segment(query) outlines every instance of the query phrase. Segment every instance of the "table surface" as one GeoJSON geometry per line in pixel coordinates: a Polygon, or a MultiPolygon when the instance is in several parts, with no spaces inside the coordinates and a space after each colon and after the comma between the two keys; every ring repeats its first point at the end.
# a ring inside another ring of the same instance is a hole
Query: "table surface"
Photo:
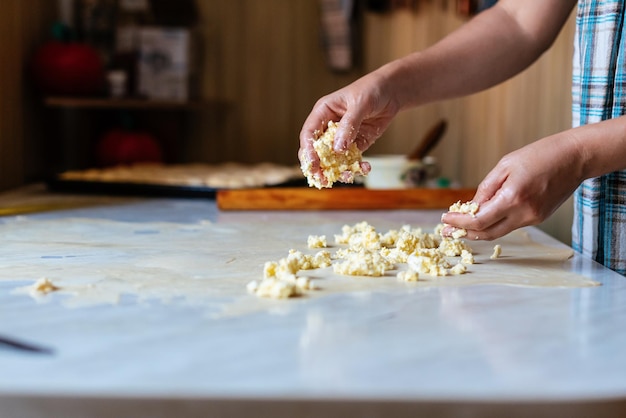
{"type": "MultiPolygon", "coordinates": [[[[249,268],[254,278],[263,267],[245,262],[246,255],[256,250],[246,247],[246,234],[260,234],[259,224],[314,234],[316,229],[365,220],[375,225],[436,224],[442,211],[219,212],[211,199],[94,199],[96,205],[0,219],[0,236],[3,240],[0,261],[0,335],[52,349],[52,353],[34,353],[0,346],[0,411],[15,416],[48,416],[51,411],[69,416],[106,416],[112,411],[135,416],[163,416],[165,410],[180,416],[198,416],[207,411],[232,415],[269,414],[273,416],[355,414],[411,416],[434,411],[440,416],[457,416],[460,410],[490,413],[512,407],[539,415],[570,406],[570,416],[589,413],[588,406],[608,416],[626,409],[626,279],[577,254],[562,267],[600,282],[602,286],[579,288],[539,288],[496,285],[449,286],[413,289],[398,285],[323,294],[283,301],[264,300],[245,294],[244,277],[234,275],[239,295],[226,288],[194,298],[142,298],[125,294],[114,302],[69,306],[70,295],[50,294],[43,301],[15,291],[38,277],[22,277],[38,268],[54,277],[72,276],[66,265],[93,256],[94,273],[140,254],[142,247],[129,244],[113,256],[110,249],[94,249],[96,237],[119,233],[119,228],[136,225],[135,234],[144,238],[166,224],[180,232],[207,233],[199,225],[232,229],[242,244],[207,256],[205,265],[190,248],[189,271],[204,271],[196,279],[211,282],[211,263],[227,259],[239,273],[249,268]],[[32,225],[67,225],[67,218],[83,224],[96,221],[85,240],[62,243],[75,260],[65,261],[56,253],[45,256],[45,234],[35,240],[32,225]],[[215,314],[226,306],[231,306],[230,314],[215,314]],[[255,307],[246,311],[247,301],[255,307]]],[[[254,257],[283,256],[287,249],[279,233],[267,236],[267,247],[254,257]]],[[[533,227],[528,229],[534,240],[556,247],[564,246],[533,227]]],[[[5,195],[1,203],[17,202],[16,195],[5,195]]],[[[160,244],[153,251],[168,249],[160,244]]],[[[209,232],[202,239],[211,240],[209,232]]]]}

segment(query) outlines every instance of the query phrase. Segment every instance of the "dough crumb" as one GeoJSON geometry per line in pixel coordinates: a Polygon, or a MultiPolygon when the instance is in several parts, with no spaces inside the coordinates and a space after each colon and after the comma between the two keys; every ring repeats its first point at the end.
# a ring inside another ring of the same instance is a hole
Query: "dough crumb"
{"type": "Polygon", "coordinates": [[[461,262],[465,264],[474,264],[475,262],[474,256],[473,255],[470,251],[466,250],[463,250],[461,253],[461,262]]]}
{"type": "Polygon", "coordinates": [[[456,212],[460,213],[469,214],[475,217],[479,209],[479,204],[475,202],[469,201],[462,204],[460,200],[450,206],[449,209],[450,212],[456,212]]]}
{"type": "MultiPolygon", "coordinates": [[[[469,201],[462,204],[460,200],[453,204],[449,208],[449,212],[454,212],[458,213],[469,214],[474,218],[479,209],[479,204],[475,202],[469,201]]],[[[456,228],[452,233],[452,238],[459,239],[463,237],[467,236],[467,230],[462,228],[456,228]]],[[[448,226],[445,223],[444,226],[448,226]]]]}
{"type": "Polygon", "coordinates": [[[265,279],[259,283],[254,291],[258,296],[262,297],[278,299],[283,299],[299,295],[300,293],[298,288],[295,283],[284,280],[280,280],[273,278],[265,279]]]}
{"type": "Polygon", "coordinates": [[[493,253],[490,257],[490,259],[496,259],[500,257],[502,252],[501,245],[497,244],[494,246],[493,253]]]}
{"type": "Polygon", "coordinates": [[[312,249],[315,248],[326,248],[327,246],[327,242],[325,234],[320,236],[316,235],[310,235],[307,240],[307,244],[308,248],[312,249]]]}
{"type": "Polygon", "coordinates": [[[412,282],[419,281],[419,273],[411,269],[408,270],[399,272],[397,275],[398,280],[406,282],[412,282]]]}
{"type": "Polygon", "coordinates": [[[337,129],[339,124],[329,120],[326,131],[322,132],[317,131],[313,140],[313,147],[319,158],[321,172],[326,181],[324,184],[312,174],[312,162],[305,159],[301,165],[301,169],[306,178],[310,187],[315,187],[319,189],[326,188],[332,188],[333,184],[340,180],[343,182],[352,183],[356,175],[365,175],[361,168],[362,154],[354,142],[344,153],[336,153],[333,148],[334,140],[337,129]]]}
{"type": "Polygon", "coordinates": [[[458,263],[450,269],[450,273],[453,275],[456,275],[465,274],[467,270],[467,267],[461,262],[458,263]]]}
{"type": "Polygon", "coordinates": [[[329,267],[331,264],[331,254],[327,251],[323,250],[313,254],[305,254],[294,249],[290,249],[288,256],[277,261],[269,261],[264,264],[263,273],[263,279],[260,281],[252,281],[248,283],[247,288],[248,292],[261,297],[280,299],[288,298],[302,295],[305,291],[318,289],[314,281],[307,277],[296,275],[302,270],[309,270],[329,267]]]}
{"type": "Polygon", "coordinates": [[[441,242],[438,247],[439,251],[441,251],[444,255],[449,256],[462,256],[463,252],[471,254],[471,248],[466,244],[462,241],[456,238],[443,238],[441,242]]]}
{"type": "Polygon", "coordinates": [[[442,253],[437,249],[422,249],[417,251],[408,258],[407,263],[409,267],[421,274],[427,274],[431,276],[446,276],[450,273],[448,270],[451,266],[442,253]]]}
{"type": "Polygon", "coordinates": [[[31,287],[31,293],[40,295],[43,294],[47,294],[56,291],[60,289],[60,287],[56,286],[52,281],[45,277],[42,277],[35,282],[31,287]]]}
{"type": "Polygon", "coordinates": [[[344,261],[333,265],[333,268],[336,273],[343,275],[368,276],[384,276],[386,270],[393,268],[393,264],[384,258],[379,252],[362,249],[360,251],[356,252],[349,251],[343,255],[344,261]]]}

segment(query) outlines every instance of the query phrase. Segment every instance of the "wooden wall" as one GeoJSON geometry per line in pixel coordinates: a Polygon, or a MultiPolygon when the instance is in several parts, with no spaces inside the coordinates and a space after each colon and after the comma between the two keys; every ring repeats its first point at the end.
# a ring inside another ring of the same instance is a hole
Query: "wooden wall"
{"type": "Polygon", "coordinates": [[[22,169],[19,164],[23,160],[22,152],[23,130],[22,121],[22,97],[20,88],[21,80],[21,63],[19,57],[21,57],[21,8],[18,1],[10,1],[3,5],[3,9],[0,15],[0,39],[2,39],[0,50],[0,101],[0,188],[4,188],[22,183],[22,169]]]}
{"type": "Polygon", "coordinates": [[[35,175],[40,169],[43,156],[39,149],[42,136],[38,130],[41,120],[37,108],[37,104],[33,102],[25,74],[26,65],[34,47],[45,35],[54,14],[54,2],[47,0],[1,0],[0,9],[0,190],[21,185],[35,175]]]}
{"type": "Polygon", "coordinates": [[[350,82],[362,73],[361,69],[345,74],[333,74],[327,69],[319,39],[319,17],[317,0],[199,0],[202,21],[198,29],[202,44],[202,97],[217,98],[227,103],[222,113],[216,114],[212,110],[196,116],[191,156],[201,156],[211,161],[235,159],[247,162],[270,161],[297,164],[298,134],[302,123],[317,98],[350,82]]]}

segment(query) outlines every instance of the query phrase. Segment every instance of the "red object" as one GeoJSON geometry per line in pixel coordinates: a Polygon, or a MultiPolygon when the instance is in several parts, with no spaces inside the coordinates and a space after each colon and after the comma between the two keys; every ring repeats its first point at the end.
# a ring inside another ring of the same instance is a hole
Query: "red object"
{"type": "Polygon", "coordinates": [[[89,45],[77,42],[63,42],[56,40],[44,42],[35,52],[32,62],[32,74],[35,82],[42,93],[49,95],[77,95],[81,96],[101,93],[105,87],[104,80],[104,67],[97,50],[89,45]]]}
{"type": "Polygon", "coordinates": [[[162,150],[157,140],[150,133],[121,129],[113,129],[102,136],[97,145],[97,158],[102,166],[126,165],[143,162],[162,162],[162,150]]]}

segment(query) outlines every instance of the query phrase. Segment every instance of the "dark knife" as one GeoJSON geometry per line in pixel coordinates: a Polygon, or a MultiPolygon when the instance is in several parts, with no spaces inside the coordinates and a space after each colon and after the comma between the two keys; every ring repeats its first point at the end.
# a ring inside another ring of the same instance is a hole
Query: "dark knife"
{"type": "Polygon", "coordinates": [[[0,346],[3,346],[17,350],[35,353],[44,354],[53,354],[53,350],[49,348],[18,340],[4,336],[0,335],[0,346]]]}

